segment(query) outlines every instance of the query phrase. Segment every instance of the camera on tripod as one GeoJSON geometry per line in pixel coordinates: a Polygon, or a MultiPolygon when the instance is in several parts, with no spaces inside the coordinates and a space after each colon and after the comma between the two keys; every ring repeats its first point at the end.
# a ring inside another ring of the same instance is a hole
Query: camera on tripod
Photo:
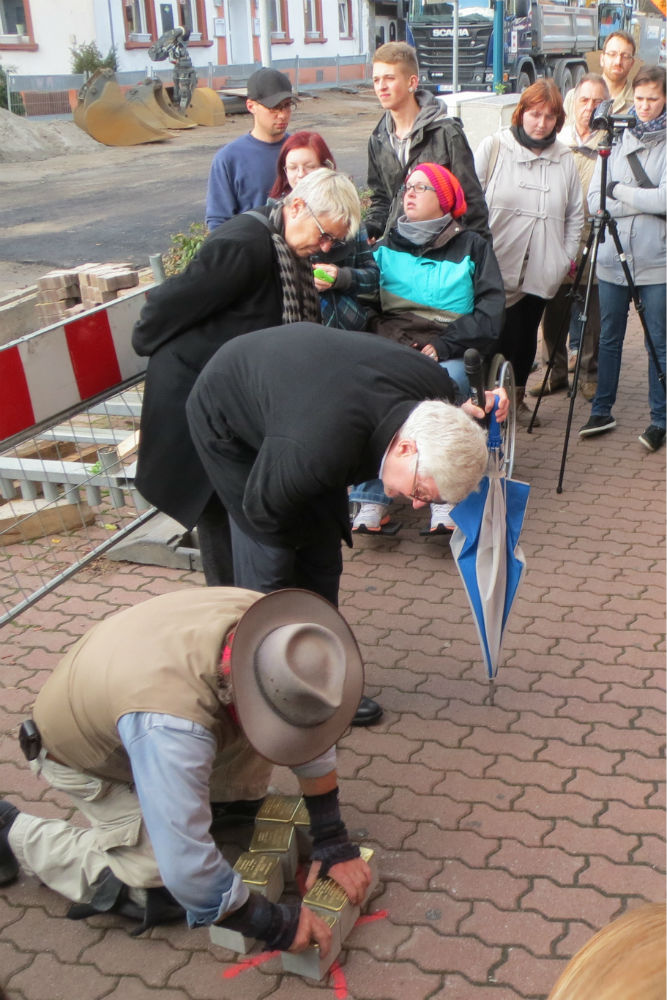
{"type": "Polygon", "coordinates": [[[618,136],[624,129],[634,128],[638,122],[633,115],[614,115],[610,113],[613,105],[613,99],[608,99],[600,103],[592,112],[590,117],[589,126],[592,131],[597,131],[604,130],[608,132],[615,132],[618,136]]]}

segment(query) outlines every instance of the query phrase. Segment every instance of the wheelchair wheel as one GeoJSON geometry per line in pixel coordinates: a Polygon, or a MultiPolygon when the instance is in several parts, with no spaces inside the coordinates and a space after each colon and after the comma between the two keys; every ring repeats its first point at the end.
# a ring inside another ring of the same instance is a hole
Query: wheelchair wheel
{"type": "Polygon", "coordinates": [[[504,388],[509,400],[509,410],[506,420],[500,425],[501,433],[501,468],[506,478],[511,478],[513,470],[515,454],[516,408],[516,398],[514,374],[512,364],[500,354],[496,354],[491,361],[487,378],[487,389],[504,388]]]}

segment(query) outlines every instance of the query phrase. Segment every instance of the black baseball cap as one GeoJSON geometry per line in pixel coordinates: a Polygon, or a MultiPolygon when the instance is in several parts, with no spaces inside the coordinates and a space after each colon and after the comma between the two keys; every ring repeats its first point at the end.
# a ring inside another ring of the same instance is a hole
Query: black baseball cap
{"type": "Polygon", "coordinates": [[[268,108],[273,108],[285,101],[294,97],[290,80],[286,75],[272,68],[261,68],[252,74],[247,80],[247,98],[256,101],[268,108]]]}

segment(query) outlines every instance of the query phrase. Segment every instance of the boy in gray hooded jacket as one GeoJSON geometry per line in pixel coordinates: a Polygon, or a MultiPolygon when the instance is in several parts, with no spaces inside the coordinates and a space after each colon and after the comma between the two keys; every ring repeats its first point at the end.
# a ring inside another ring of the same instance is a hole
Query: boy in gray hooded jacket
{"type": "Polygon", "coordinates": [[[474,167],[473,156],[459,120],[448,116],[442,106],[431,93],[418,88],[418,66],[414,49],[405,42],[389,42],[376,50],[373,65],[373,83],[376,94],[386,112],[370,136],[368,148],[368,185],[371,191],[371,205],[365,221],[369,236],[373,241],[381,236],[394,224],[401,209],[400,191],[405,177],[419,162],[434,162],[446,167],[457,177],[463,189],[468,207],[464,221],[467,227],[490,239],[487,205],[474,167]]]}

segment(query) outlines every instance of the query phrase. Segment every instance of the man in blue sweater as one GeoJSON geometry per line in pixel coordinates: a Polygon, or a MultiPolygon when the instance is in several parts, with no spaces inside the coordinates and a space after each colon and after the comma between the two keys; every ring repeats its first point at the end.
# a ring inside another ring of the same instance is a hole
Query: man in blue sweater
{"type": "Polygon", "coordinates": [[[284,74],[272,68],[261,68],[250,76],[247,83],[247,107],[254,120],[254,126],[250,132],[221,148],[213,159],[208,182],[205,219],[207,227],[212,230],[233,216],[265,204],[276,175],[277,161],[282,144],[286,138],[294,101],[290,79],[284,74]]]}

